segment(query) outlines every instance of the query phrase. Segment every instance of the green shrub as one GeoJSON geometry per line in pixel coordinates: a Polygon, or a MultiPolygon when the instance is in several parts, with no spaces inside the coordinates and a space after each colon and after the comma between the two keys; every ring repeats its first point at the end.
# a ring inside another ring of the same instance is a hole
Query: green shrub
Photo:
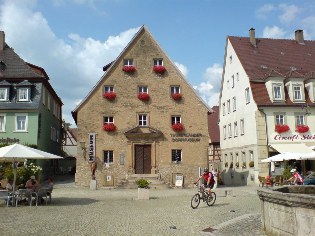
{"type": "Polygon", "coordinates": [[[284,168],[282,175],[284,179],[288,179],[292,177],[292,173],[290,172],[291,168],[289,165],[286,165],[284,168]]]}
{"type": "Polygon", "coordinates": [[[249,163],[249,167],[254,167],[254,161],[250,161],[249,163]]]}
{"type": "Polygon", "coordinates": [[[149,188],[149,184],[150,184],[147,180],[143,179],[140,179],[135,181],[138,186],[138,188],[149,188]]]}

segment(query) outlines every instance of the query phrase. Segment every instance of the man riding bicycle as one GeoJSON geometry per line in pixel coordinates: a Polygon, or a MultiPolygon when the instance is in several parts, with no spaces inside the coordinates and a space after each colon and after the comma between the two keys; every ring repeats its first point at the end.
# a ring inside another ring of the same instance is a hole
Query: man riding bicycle
{"type": "Polygon", "coordinates": [[[205,189],[208,189],[208,191],[211,197],[212,197],[211,190],[213,187],[215,182],[213,174],[211,172],[210,173],[208,168],[204,168],[204,171],[200,177],[194,182],[195,186],[200,179],[203,179],[203,182],[201,186],[201,192],[204,192],[205,189]]]}

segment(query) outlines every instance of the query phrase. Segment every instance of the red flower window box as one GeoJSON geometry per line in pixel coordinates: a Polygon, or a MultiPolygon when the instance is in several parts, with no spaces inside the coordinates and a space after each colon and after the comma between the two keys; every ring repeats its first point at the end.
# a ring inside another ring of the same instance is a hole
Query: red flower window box
{"type": "Polygon", "coordinates": [[[103,95],[103,97],[109,100],[114,100],[116,97],[116,93],[114,92],[105,92],[103,95]]]}
{"type": "Polygon", "coordinates": [[[275,126],[275,131],[279,133],[279,134],[285,132],[289,131],[290,129],[288,125],[281,125],[279,124],[275,126]]]}
{"type": "Polygon", "coordinates": [[[116,126],[112,123],[107,123],[103,125],[103,129],[108,132],[114,132],[116,130],[116,126]]]}
{"type": "Polygon", "coordinates": [[[309,131],[309,127],[306,125],[300,125],[296,126],[296,131],[300,133],[304,133],[309,131]]]}
{"type": "Polygon", "coordinates": [[[155,71],[157,73],[164,73],[166,70],[167,69],[163,66],[155,66],[153,67],[153,71],[155,71]]]}
{"type": "Polygon", "coordinates": [[[135,66],[129,65],[131,66],[123,66],[122,70],[125,72],[130,73],[132,73],[136,71],[136,70],[135,66]]]}
{"type": "Polygon", "coordinates": [[[182,96],[182,94],[180,93],[172,93],[172,95],[171,95],[174,100],[177,100],[175,101],[181,100],[182,96]]]}
{"type": "Polygon", "coordinates": [[[184,129],[184,125],[180,123],[176,123],[172,125],[172,129],[177,132],[183,131],[184,129]]]}
{"type": "Polygon", "coordinates": [[[151,98],[150,97],[148,93],[138,93],[138,99],[142,100],[143,101],[147,101],[151,98]]]}

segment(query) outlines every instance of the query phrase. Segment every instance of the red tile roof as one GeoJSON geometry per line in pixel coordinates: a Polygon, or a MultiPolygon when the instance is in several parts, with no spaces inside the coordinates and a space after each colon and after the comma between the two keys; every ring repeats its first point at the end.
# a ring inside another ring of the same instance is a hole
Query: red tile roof
{"type": "Polygon", "coordinates": [[[215,107],[212,107],[213,112],[212,113],[208,113],[208,130],[210,138],[210,143],[220,143],[220,131],[218,123],[219,113],[219,107],[217,106],[213,106],[215,107]]]}

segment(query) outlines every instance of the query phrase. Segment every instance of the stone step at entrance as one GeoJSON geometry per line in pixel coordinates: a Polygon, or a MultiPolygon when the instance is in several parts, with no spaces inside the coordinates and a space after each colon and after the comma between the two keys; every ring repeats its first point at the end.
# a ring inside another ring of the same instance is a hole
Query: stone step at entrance
{"type": "Polygon", "coordinates": [[[118,188],[137,189],[138,187],[135,181],[139,179],[145,179],[150,183],[149,187],[152,189],[165,189],[169,188],[169,186],[159,179],[159,175],[157,174],[131,174],[133,175],[129,175],[126,180],[122,181],[119,185],[118,183],[118,188]]]}

